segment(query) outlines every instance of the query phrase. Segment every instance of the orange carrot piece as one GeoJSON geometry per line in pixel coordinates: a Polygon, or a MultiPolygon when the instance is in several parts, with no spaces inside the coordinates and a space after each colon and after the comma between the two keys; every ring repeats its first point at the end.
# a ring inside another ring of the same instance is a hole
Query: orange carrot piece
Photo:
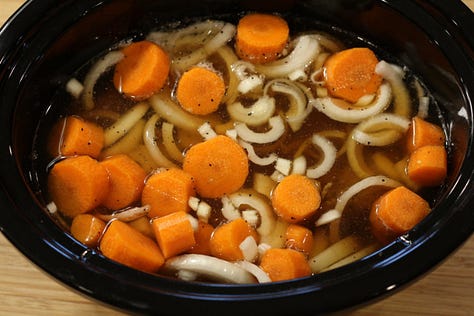
{"type": "Polygon", "coordinates": [[[410,154],[407,169],[408,178],[414,182],[422,186],[437,186],[442,184],[447,175],[447,153],[444,146],[424,146],[417,149],[410,154]]]}
{"type": "Polygon", "coordinates": [[[443,131],[440,127],[436,125],[426,121],[418,117],[413,117],[410,127],[407,132],[407,147],[408,153],[411,153],[417,149],[421,147],[429,145],[444,146],[445,138],[443,131]]]}
{"type": "Polygon", "coordinates": [[[325,76],[326,86],[330,94],[335,97],[340,98],[353,103],[357,102],[362,96],[376,93],[382,82],[382,77],[375,72],[375,67],[379,61],[373,51],[368,48],[351,48],[339,52],[329,57],[325,64],[325,76]]]}
{"type": "Polygon", "coordinates": [[[156,218],[152,220],[152,226],[159,246],[165,258],[166,259],[189,250],[196,242],[194,236],[194,230],[186,212],[180,211],[156,218]]]}
{"type": "Polygon", "coordinates": [[[147,237],[125,223],[114,219],[108,226],[100,241],[99,249],[105,257],[130,267],[149,273],[156,272],[164,263],[164,258],[158,246],[155,241],[147,237]]]}
{"type": "Polygon", "coordinates": [[[151,218],[165,215],[180,211],[189,212],[190,210],[188,203],[190,197],[195,195],[194,185],[192,176],[183,170],[176,168],[173,168],[154,174],[148,178],[142,191],[142,205],[149,205],[150,209],[148,215],[151,218]]]}
{"type": "Polygon", "coordinates": [[[48,189],[52,199],[62,213],[67,216],[73,217],[79,214],[89,212],[98,206],[103,202],[109,191],[109,177],[106,169],[98,162],[94,159],[88,156],[75,156],[60,161],[53,166],[48,176],[48,189]]]}
{"type": "Polygon", "coordinates": [[[134,202],[140,199],[146,177],[146,173],[141,166],[125,154],[119,154],[107,158],[100,163],[107,169],[110,181],[110,189],[108,194],[103,202],[104,206],[112,210],[118,210],[126,207],[130,205],[134,202]]]}
{"type": "Polygon", "coordinates": [[[215,112],[218,108],[225,93],[225,84],[223,78],[213,71],[202,67],[193,67],[182,75],[178,82],[176,93],[176,97],[180,105],[187,111],[193,114],[200,115],[206,115],[215,112]]]}
{"type": "Polygon", "coordinates": [[[73,220],[70,228],[72,236],[84,244],[89,247],[97,247],[100,238],[106,226],[106,223],[97,217],[90,214],[78,214],[73,220]]]}
{"type": "Polygon", "coordinates": [[[210,240],[210,249],[213,256],[226,260],[231,261],[244,260],[244,255],[239,246],[246,238],[250,236],[254,238],[257,243],[258,241],[258,235],[254,229],[244,220],[242,218],[238,218],[227,223],[221,225],[216,228],[213,233],[210,240]]]}
{"type": "Polygon", "coordinates": [[[298,251],[291,249],[271,248],[264,253],[261,259],[260,266],[269,276],[272,281],[279,281],[295,279],[311,275],[311,270],[304,254],[298,251]]]}
{"type": "Polygon", "coordinates": [[[289,28],[287,22],[282,18],[276,15],[253,13],[255,14],[249,14],[241,18],[237,26],[236,43],[236,50],[237,54],[241,59],[255,63],[261,64],[275,60],[279,57],[286,46],[289,36],[289,28]]]}
{"type": "Polygon", "coordinates": [[[212,234],[214,230],[214,226],[202,221],[198,221],[198,229],[195,231],[194,236],[197,243],[188,251],[189,253],[209,255],[211,254],[210,245],[210,239],[212,234]]]}
{"type": "Polygon", "coordinates": [[[285,235],[285,247],[291,249],[299,251],[308,256],[311,251],[313,247],[313,234],[311,230],[303,226],[295,224],[290,224],[287,228],[285,235]]]}
{"type": "Polygon", "coordinates": [[[130,44],[122,50],[124,58],[116,65],[113,80],[115,86],[118,91],[129,97],[139,100],[145,99],[157,92],[165,85],[170,69],[170,59],[166,52],[159,46],[149,41],[141,41],[130,44]]]}
{"type": "Polygon", "coordinates": [[[86,121],[79,117],[75,116],[69,116],[62,119],[54,125],[48,140],[48,153],[52,156],[63,156],[88,155],[94,158],[98,157],[104,145],[104,132],[103,128],[91,122],[86,121]]]}
{"type": "Polygon", "coordinates": [[[403,186],[400,186],[385,193],[373,203],[369,217],[370,222],[372,227],[372,231],[377,240],[384,244],[388,243],[398,236],[407,232],[422,220],[430,211],[429,203],[412,191],[403,186]]]}
{"type": "Polygon", "coordinates": [[[202,197],[215,198],[235,192],[244,184],[249,172],[249,165],[247,155],[244,149],[232,139],[226,136],[220,135],[208,140],[197,144],[191,147],[186,153],[183,164],[183,170],[192,175],[195,183],[196,190],[202,197]]]}
{"type": "Polygon", "coordinates": [[[276,187],[272,193],[271,200],[275,212],[284,220],[289,223],[297,223],[307,218],[315,213],[319,207],[321,202],[321,197],[319,189],[312,180],[302,175],[297,174],[293,174],[284,178],[276,187]]]}

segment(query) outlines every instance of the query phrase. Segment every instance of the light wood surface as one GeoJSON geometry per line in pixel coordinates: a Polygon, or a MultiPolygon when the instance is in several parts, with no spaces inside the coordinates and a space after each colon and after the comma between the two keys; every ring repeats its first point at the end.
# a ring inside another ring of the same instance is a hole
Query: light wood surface
{"type": "MultiPolygon", "coordinates": [[[[433,271],[407,288],[381,301],[354,311],[340,314],[357,316],[372,315],[474,315],[474,235],[463,246],[433,271]]],[[[121,313],[92,301],[67,289],[40,270],[30,262],[18,251],[0,233],[0,315],[121,315],[121,313]]],[[[0,0],[0,24],[1,26],[25,0],[0,0]]],[[[474,0],[466,0],[465,3],[474,11],[474,0]]]]}

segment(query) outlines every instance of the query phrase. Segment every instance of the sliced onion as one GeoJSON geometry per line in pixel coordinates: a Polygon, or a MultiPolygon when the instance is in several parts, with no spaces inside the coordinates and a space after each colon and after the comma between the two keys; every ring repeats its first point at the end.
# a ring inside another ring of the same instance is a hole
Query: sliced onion
{"type": "Polygon", "coordinates": [[[232,204],[237,208],[244,205],[248,206],[257,211],[260,217],[260,224],[256,229],[260,236],[265,236],[270,234],[273,230],[275,226],[276,220],[274,213],[272,208],[266,200],[263,195],[261,195],[255,191],[251,190],[241,190],[229,195],[229,198],[232,204]]]}
{"type": "Polygon", "coordinates": [[[159,118],[158,114],[154,114],[147,122],[144,129],[143,138],[144,143],[150,155],[158,166],[168,168],[173,167],[177,166],[167,158],[161,151],[157,143],[156,134],[155,132],[156,124],[159,118]]]}
{"type": "Polygon", "coordinates": [[[404,76],[404,72],[400,67],[396,65],[390,64],[384,61],[381,61],[376,65],[375,72],[380,75],[386,80],[390,83],[392,90],[394,98],[394,113],[405,117],[409,117],[411,112],[410,105],[410,96],[408,90],[403,81],[404,76]]]}
{"type": "Polygon", "coordinates": [[[312,102],[315,108],[329,117],[337,121],[349,123],[357,123],[372,116],[383,112],[390,104],[392,98],[390,85],[387,83],[382,83],[379,89],[377,97],[374,102],[364,107],[355,107],[353,106],[345,109],[335,104],[331,97],[316,98],[312,102]]]}
{"type": "Polygon", "coordinates": [[[129,130],[145,115],[149,108],[149,103],[141,102],[130,109],[124,114],[115,122],[110,126],[105,129],[104,134],[104,145],[109,146],[128,133],[129,130]]]}
{"type": "MultiPolygon", "coordinates": [[[[359,181],[344,191],[342,195],[338,197],[334,210],[339,213],[339,218],[341,217],[346,205],[351,198],[363,190],[373,186],[383,186],[393,188],[403,185],[397,181],[392,179],[385,176],[378,175],[376,176],[372,176],[359,181]]],[[[326,218],[321,217],[316,223],[317,226],[323,225],[328,223],[326,219],[336,220],[335,216],[326,216],[326,218]]],[[[330,210],[333,214],[332,210],[330,210]]]]}
{"type": "Polygon", "coordinates": [[[313,179],[316,179],[321,177],[331,170],[336,160],[337,151],[332,142],[325,137],[317,134],[312,135],[312,143],[317,146],[322,150],[323,154],[323,158],[321,162],[317,166],[310,168],[306,169],[306,176],[313,179]]]}
{"type": "Polygon", "coordinates": [[[257,279],[258,283],[263,283],[272,282],[272,281],[265,271],[264,271],[258,266],[257,265],[247,261],[238,261],[234,263],[244,269],[250,273],[257,279]]]}
{"type": "Polygon", "coordinates": [[[256,154],[252,144],[249,143],[242,140],[238,140],[239,144],[246,150],[247,154],[248,157],[250,161],[258,165],[263,166],[269,165],[275,162],[278,157],[275,153],[271,153],[269,156],[262,158],[260,157],[256,154]]]}
{"type": "Polygon", "coordinates": [[[144,119],[140,119],[128,132],[128,133],[109,147],[103,149],[101,153],[100,152],[100,157],[103,158],[117,154],[123,153],[127,153],[137,147],[141,142],[143,138],[143,131],[146,123],[145,123],[144,119]]]}
{"type": "Polygon", "coordinates": [[[274,113],[275,111],[275,99],[266,95],[263,95],[254,103],[250,106],[247,107],[242,105],[240,102],[235,102],[227,106],[227,111],[232,118],[236,121],[244,123],[250,126],[256,126],[261,125],[267,123],[274,113]]]}
{"type": "Polygon", "coordinates": [[[174,125],[170,123],[166,122],[162,122],[162,132],[163,144],[169,156],[176,161],[181,162],[183,161],[183,153],[178,147],[175,140],[174,139],[173,130],[174,132],[174,125]]]}
{"type": "Polygon", "coordinates": [[[309,259],[310,266],[313,273],[318,273],[329,266],[342,259],[352,254],[361,249],[361,243],[359,239],[352,235],[340,240],[334,244],[324,250],[320,253],[313,257],[309,259]]]}
{"type": "Polygon", "coordinates": [[[206,122],[206,121],[191,114],[182,109],[182,108],[167,97],[161,94],[154,94],[149,100],[152,107],[156,113],[167,121],[173,124],[178,127],[188,131],[196,131],[200,126],[206,122]]]}
{"type": "Polygon", "coordinates": [[[238,94],[237,88],[239,81],[236,75],[232,70],[232,66],[238,59],[233,50],[228,46],[223,46],[218,49],[216,53],[223,59],[226,65],[227,71],[229,77],[225,94],[222,100],[222,103],[229,104],[234,102],[238,94]]]}
{"type": "Polygon", "coordinates": [[[428,116],[429,108],[429,104],[430,100],[428,96],[425,95],[425,91],[417,79],[414,84],[417,92],[418,102],[418,109],[417,116],[423,119],[424,119],[428,116]]]}
{"type": "Polygon", "coordinates": [[[119,220],[123,222],[129,222],[137,219],[147,215],[149,211],[150,207],[149,205],[143,205],[145,206],[137,207],[127,208],[113,212],[112,214],[102,214],[98,212],[95,212],[94,215],[106,222],[115,219],[119,220]]]}
{"type": "Polygon", "coordinates": [[[277,140],[282,136],[285,131],[285,126],[282,118],[278,115],[269,119],[269,124],[271,129],[265,132],[259,133],[249,129],[246,124],[242,123],[236,123],[235,128],[239,137],[248,142],[253,143],[263,144],[273,142],[277,140]]]}
{"type": "Polygon", "coordinates": [[[206,122],[203,124],[197,129],[200,134],[204,139],[204,140],[208,140],[213,138],[217,136],[217,134],[209,123],[210,122],[206,122]]]}
{"type": "Polygon", "coordinates": [[[348,137],[344,145],[346,149],[346,153],[349,164],[355,174],[360,178],[365,178],[373,175],[371,168],[365,163],[363,152],[364,146],[356,142],[352,137],[348,137]]]}
{"type": "Polygon", "coordinates": [[[90,110],[95,107],[94,96],[94,88],[97,81],[100,77],[103,74],[111,67],[118,63],[124,56],[122,52],[118,51],[112,51],[107,54],[103,57],[91,67],[84,80],[83,99],[84,106],[86,110],[90,110]]]}
{"type": "Polygon", "coordinates": [[[288,96],[290,102],[289,106],[289,110],[285,113],[289,125],[291,129],[295,132],[299,130],[303,124],[303,123],[306,118],[310,113],[312,109],[312,106],[308,106],[309,102],[305,94],[298,85],[289,80],[283,79],[276,79],[267,83],[264,89],[264,94],[267,94],[267,90],[271,89],[276,92],[282,93],[288,96]]]}
{"type": "Polygon", "coordinates": [[[351,137],[359,143],[369,146],[385,146],[393,143],[399,139],[407,130],[410,124],[410,120],[402,116],[389,113],[382,113],[367,119],[358,124],[353,131],[351,137]]]}
{"type": "Polygon", "coordinates": [[[166,261],[163,267],[164,271],[177,272],[181,270],[190,271],[209,279],[220,282],[227,283],[243,284],[256,283],[254,276],[246,270],[235,264],[227,261],[210,256],[199,254],[185,254],[171,258],[166,261]]]}
{"type": "Polygon", "coordinates": [[[371,244],[367,246],[340,260],[321,270],[321,272],[327,271],[346,265],[361,259],[370,254],[376,251],[379,247],[377,244],[371,244]]]}
{"type": "Polygon", "coordinates": [[[276,61],[256,66],[257,71],[271,78],[282,77],[287,77],[288,75],[296,70],[305,68],[312,62],[314,57],[318,55],[320,51],[318,40],[309,35],[302,35],[293,41],[294,48],[289,55],[276,61]]]}

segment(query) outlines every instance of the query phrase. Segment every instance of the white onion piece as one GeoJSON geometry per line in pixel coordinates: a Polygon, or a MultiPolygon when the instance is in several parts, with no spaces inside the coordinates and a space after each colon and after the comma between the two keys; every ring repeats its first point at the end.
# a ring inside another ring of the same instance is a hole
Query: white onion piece
{"type": "Polygon", "coordinates": [[[283,175],[287,176],[289,175],[292,168],[292,161],[288,159],[282,158],[278,157],[280,158],[277,158],[275,166],[275,170],[283,174],[283,175]]]}
{"type": "Polygon", "coordinates": [[[246,150],[247,154],[248,157],[250,161],[258,165],[263,166],[269,165],[275,162],[278,157],[275,153],[272,153],[268,156],[263,158],[258,156],[255,152],[254,148],[253,148],[252,144],[249,143],[239,139],[238,143],[246,150]]]}
{"type": "Polygon", "coordinates": [[[228,74],[229,76],[227,86],[224,97],[222,98],[221,102],[226,104],[230,104],[234,102],[238,94],[237,92],[237,88],[239,80],[235,74],[232,70],[232,66],[238,59],[238,58],[232,49],[228,46],[223,46],[218,49],[216,53],[223,59],[226,65],[228,74]]]}
{"type": "Polygon", "coordinates": [[[312,102],[315,108],[329,117],[337,121],[349,123],[357,123],[372,116],[383,112],[390,104],[392,98],[390,85],[387,83],[383,83],[379,88],[377,97],[374,102],[364,107],[356,107],[352,106],[345,109],[335,104],[331,97],[316,98],[312,102]]]}
{"type": "Polygon", "coordinates": [[[293,160],[291,173],[294,174],[298,174],[303,175],[306,173],[307,167],[307,161],[305,157],[306,156],[300,155],[302,156],[299,156],[293,160]]]}
{"type": "Polygon", "coordinates": [[[178,127],[188,131],[196,131],[206,121],[193,115],[192,115],[184,110],[178,105],[168,98],[162,95],[154,94],[149,100],[152,107],[156,113],[167,121],[173,124],[178,127]]]}
{"type": "Polygon", "coordinates": [[[227,261],[210,256],[199,254],[185,254],[171,258],[166,261],[163,267],[164,271],[177,272],[181,270],[190,271],[215,281],[227,283],[243,284],[256,283],[254,276],[246,270],[235,264],[227,261]]]}
{"type": "Polygon", "coordinates": [[[124,114],[115,122],[110,126],[105,129],[104,134],[104,146],[109,146],[128,133],[131,128],[145,115],[149,108],[149,104],[142,102],[130,109],[124,114]]]}
{"type": "Polygon", "coordinates": [[[265,283],[270,282],[272,281],[265,271],[264,271],[258,266],[257,265],[247,261],[238,261],[234,263],[244,269],[250,273],[257,279],[258,283],[265,283]]]}
{"type": "Polygon", "coordinates": [[[410,120],[402,116],[389,113],[382,113],[367,119],[358,124],[354,129],[351,136],[356,142],[369,146],[385,146],[393,143],[399,139],[407,130],[410,124],[410,120]]]}
{"type": "Polygon", "coordinates": [[[210,122],[206,122],[203,124],[197,129],[200,134],[204,139],[205,140],[209,140],[217,136],[217,134],[209,123],[210,122]]]}
{"type": "Polygon", "coordinates": [[[276,223],[276,219],[272,208],[267,202],[264,196],[252,190],[240,190],[240,191],[233,193],[228,196],[232,204],[237,208],[244,205],[248,206],[257,211],[260,217],[260,225],[256,229],[260,236],[265,236],[271,233],[274,228],[276,223]]]}
{"type": "Polygon", "coordinates": [[[86,110],[90,110],[95,107],[93,94],[95,85],[100,76],[104,73],[111,67],[118,63],[124,56],[122,52],[118,51],[112,51],[107,54],[92,66],[90,70],[85,77],[84,82],[83,96],[83,100],[84,106],[86,110]]]}
{"type": "Polygon", "coordinates": [[[313,273],[318,273],[329,266],[350,255],[361,249],[361,243],[359,239],[355,236],[351,235],[333,244],[315,256],[309,259],[310,266],[313,273]]]}
{"type": "Polygon", "coordinates": [[[249,209],[241,212],[242,216],[242,217],[249,225],[253,227],[257,227],[259,222],[259,216],[257,211],[256,210],[249,209]]]}
{"type": "Polygon", "coordinates": [[[174,139],[173,130],[174,132],[174,125],[170,123],[166,122],[162,122],[162,132],[163,144],[166,150],[166,151],[171,158],[179,162],[182,162],[183,158],[183,153],[178,147],[175,140],[174,139]]]}
{"type": "Polygon", "coordinates": [[[323,159],[317,166],[310,168],[306,169],[306,176],[313,179],[316,179],[321,177],[331,170],[336,160],[337,151],[335,147],[332,142],[325,137],[317,134],[312,135],[312,143],[317,146],[322,150],[323,154],[323,159]]]}
{"type": "Polygon", "coordinates": [[[127,134],[110,146],[102,150],[100,154],[100,158],[102,159],[106,157],[111,156],[116,154],[127,153],[131,152],[134,149],[140,144],[143,138],[143,133],[144,127],[146,123],[144,119],[140,119],[128,132],[127,134]]]}
{"type": "Polygon", "coordinates": [[[414,83],[415,88],[417,92],[418,102],[418,111],[416,115],[417,116],[423,119],[424,119],[428,116],[429,108],[429,104],[430,100],[429,97],[425,95],[425,91],[417,79],[414,83]]]}
{"type": "Polygon", "coordinates": [[[344,191],[342,195],[338,197],[335,207],[331,212],[336,211],[339,213],[339,217],[334,216],[334,214],[329,215],[325,217],[321,216],[316,223],[316,227],[328,223],[328,218],[332,221],[336,219],[341,217],[345,207],[349,200],[354,196],[363,190],[373,186],[383,186],[393,188],[403,185],[397,181],[392,179],[385,176],[378,175],[376,176],[372,176],[361,180],[354,184],[345,191],[344,191]]]}
{"type": "Polygon", "coordinates": [[[365,161],[363,152],[364,146],[356,142],[352,137],[348,137],[344,145],[345,146],[347,158],[350,166],[356,175],[360,178],[365,178],[373,175],[371,168],[367,165],[365,161]]]}
{"type": "Polygon", "coordinates": [[[317,40],[321,46],[332,52],[336,52],[341,50],[343,49],[343,45],[323,34],[313,34],[309,35],[311,36],[317,40]]]}
{"type": "Polygon", "coordinates": [[[71,78],[66,84],[66,91],[71,94],[75,99],[79,98],[81,94],[84,89],[84,87],[81,82],[80,82],[75,78],[71,78]]]}
{"type": "Polygon", "coordinates": [[[308,35],[303,35],[294,40],[294,48],[289,55],[276,61],[256,66],[257,71],[271,78],[282,77],[286,77],[291,73],[299,69],[303,69],[311,63],[314,57],[318,55],[320,51],[320,47],[318,40],[308,35]]]}
{"type": "Polygon", "coordinates": [[[227,106],[227,110],[232,119],[236,121],[244,123],[250,126],[256,126],[261,125],[267,123],[274,113],[275,111],[275,99],[266,95],[263,95],[254,103],[250,106],[247,107],[242,105],[240,102],[235,102],[227,106]]]}
{"type": "Polygon", "coordinates": [[[295,132],[299,130],[303,124],[303,123],[306,118],[310,113],[312,109],[312,106],[308,106],[309,101],[306,97],[305,93],[301,90],[299,86],[289,80],[281,79],[275,79],[266,84],[264,90],[264,94],[267,94],[267,90],[271,89],[276,92],[284,94],[288,96],[290,102],[289,109],[285,114],[287,118],[287,121],[291,129],[295,132]]]}
{"type": "Polygon", "coordinates": [[[272,127],[268,131],[260,133],[250,130],[246,124],[241,122],[236,123],[235,128],[239,137],[248,142],[252,143],[263,144],[273,142],[277,140],[282,136],[285,131],[285,126],[283,120],[280,116],[275,116],[270,118],[268,124],[272,127]]]}
{"type": "Polygon", "coordinates": [[[408,90],[403,82],[404,74],[403,70],[399,66],[388,63],[384,61],[380,61],[376,66],[375,71],[377,74],[381,75],[384,79],[390,83],[392,90],[394,98],[394,113],[405,117],[409,116],[411,111],[410,106],[410,96],[408,90]]]}
{"type": "Polygon", "coordinates": [[[240,243],[239,248],[241,251],[243,255],[245,261],[252,262],[257,258],[258,254],[258,246],[253,236],[248,236],[240,243]]]}
{"type": "Polygon", "coordinates": [[[95,212],[94,215],[104,221],[109,221],[113,219],[116,219],[125,222],[129,222],[137,219],[147,215],[149,211],[150,207],[149,205],[143,205],[145,206],[137,207],[127,208],[113,212],[112,214],[102,214],[98,212],[95,212]]]}
{"type": "Polygon", "coordinates": [[[222,206],[221,212],[223,216],[223,217],[230,221],[240,218],[241,218],[241,214],[239,210],[234,205],[230,199],[227,195],[225,195],[221,198],[222,206]]]}
{"type": "Polygon", "coordinates": [[[154,114],[147,122],[144,129],[143,138],[144,143],[150,155],[158,166],[168,168],[173,167],[177,166],[167,158],[161,151],[157,143],[156,135],[155,130],[156,124],[159,118],[158,114],[154,114]]]}

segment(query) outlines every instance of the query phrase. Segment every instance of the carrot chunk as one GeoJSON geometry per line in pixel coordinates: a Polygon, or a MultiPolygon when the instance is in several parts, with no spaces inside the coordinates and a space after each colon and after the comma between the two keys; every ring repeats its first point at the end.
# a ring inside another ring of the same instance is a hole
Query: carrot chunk
{"type": "Polygon", "coordinates": [[[109,191],[109,177],[106,169],[98,162],[94,159],[88,156],[74,156],[62,160],[54,165],[48,176],[48,187],[50,195],[60,211],[67,216],[73,217],[79,214],[88,212],[100,205],[103,202],[109,191]]]}
{"type": "Polygon", "coordinates": [[[408,153],[411,153],[417,149],[421,147],[429,145],[444,146],[445,138],[443,131],[440,127],[436,125],[426,121],[418,117],[413,117],[410,127],[407,132],[407,147],[408,153]]]}
{"type": "Polygon", "coordinates": [[[319,207],[321,202],[321,196],[318,188],[312,180],[302,175],[297,174],[293,174],[284,178],[276,187],[272,193],[271,200],[273,207],[277,214],[284,220],[289,223],[297,223],[307,218],[315,213],[319,207]]]}
{"type": "Polygon", "coordinates": [[[287,228],[285,235],[285,247],[291,249],[299,251],[308,256],[311,251],[313,247],[313,235],[311,230],[303,226],[295,224],[290,224],[287,228]]]}
{"type": "Polygon", "coordinates": [[[200,115],[205,115],[215,112],[218,108],[225,93],[225,84],[223,78],[213,71],[202,67],[193,67],[182,75],[178,82],[176,93],[176,97],[180,105],[187,111],[193,114],[200,115]]]}
{"type": "Polygon", "coordinates": [[[382,82],[382,77],[375,72],[375,68],[378,62],[378,60],[373,51],[367,48],[351,48],[339,52],[329,57],[325,64],[325,80],[328,91],[332,96],[354,103],[358,101],[364,95],[376,93],[382,82]]]}
{"type": "Polygon", "coordinates": [[[369,218],[374,236],[383,244],[390,242],[398,236],[407,232],[422,220],[430,211],[429,203],[412,191],[403,186],[401,186],[387,192],[375,201],[372,206],[369,218]]]}
{"type": "Polygon", "coordinates": [[[287,22],[282,18],[276,15],[253,13],[255,14],[249,14],[241,18],[237,26],[236,43],[236,52],[241,59],[260,64],[276,60],[281,54],[287,43],[289,36],[289,28],[287,22]]]}
{"type": "Polygon", "coordinates": [[[103,232],[106,226],[106,223],[97,217],[90,214],[78,214],[73,220],[70,228],[72,236],[84,244],[89,247],[96,247],[103,232]]]}
{"type": "Polygon", "coordinates": [[[310,267],[303,253],[292,249],[271,248],[264,253],[261,259],[260,267],[267,273],[272,281],[278,281],[289,280],[308,276],[312,273],[310,267]]]}
{"type": "Polygon", "coordinates": [[[211,254],[210,245],[210,239],[212,234],[214,230],[214,226],[202,221],[198,221],[198,229],[195,231],[194,236],[197,243],[188,251],[189,253],[209,255],[211,254]]]}
{"type": "Polygon", "coordinates": [[[112,210],[116,210],[124,208],[136,201],[139,200],[143,189],[146,173],[141,166],[125,154],[119,154],[107,158],[100,163],[105,167],[108,172],[110,181],[110,189],[108,194],[103,202],[104,206],[112,210]]]}
{"type": "Polygon", "coordinates": [[[152,226],[159,246],[165,258],[166,259],[186,251],[195,245],[194,231],[190,221],[186,212],[180,211],[156,218],[152,220],[152,226]]]}
{"type": "Polygon", "coordinates": [[[417,149],[410,154],[407,169],[408,177],[417,184],[424,186],[436,186],[442,184],[447,175],[447,154],[444,146],[424,146],[417,149]]]}
{"type": "Polygon", "coordinates": [[[164,258],[156,242],[136,230],[125,223],[114,219],[108,226],[100,241],[100,250],[105,257],[135,269],[150,273],[155,272],[164,264],[164,258]]]}
{"type": "Polygon", "coordinates": [[[241,218],[239,218],[219,226],[214,231],[210,240],[210,249],[213,256],[226,260],[232,261],[243,260],[244,256],[240,247],[239,247],[244,240],[245,239],[250,236],[254,238],[258,243],[258,236],[255,230],[246,222],[241,218]]]}
{"type": "Polygon", "coordinates": [[[130,44],[122,50],[124,58],[116,65],[113,80],[115,86],[118,91],[129,97],[139,100],[145,99],[157,92],[165,85],[170,69],[170,59],[166,52],[159,46],[149,41],[141,41],[130,44]]]}
{"type": "Polygon", "coordinates": [[[244,149],[232,139],[226,136],[220,135],[208,140],[197,144],[191,147],[186,153],[183,164],[183,170],[192,175],[195,184],[196,190],[202,197],[215,198],[237,191],[244,183],[248,175],[249,169],[249,165],[247,155],[244,149]]]}
{"type": "Polygon", "coordinates": [[[150,209],[148,216],[151,218],[165,215],[180,211],[189,212],[190,208],[188,204],[189,198],[195,195],[193,180],[190,174],[178,168],[171,168],[171,169],[154,174],[148,178],[142,191],[142,195],[141,200],[143,205],[149,205],[150,209]]]}
{"type": "Polygon", "coordinates": [[[62,119],[54,125],[48,140],[48,153],[52,156],[63,156],[88,155],[94,158],[98,157],[104,145],[104,130],[99,126],[91,122],[86,121],[79,117],[75,116],[69,116],[62,119]]]}

